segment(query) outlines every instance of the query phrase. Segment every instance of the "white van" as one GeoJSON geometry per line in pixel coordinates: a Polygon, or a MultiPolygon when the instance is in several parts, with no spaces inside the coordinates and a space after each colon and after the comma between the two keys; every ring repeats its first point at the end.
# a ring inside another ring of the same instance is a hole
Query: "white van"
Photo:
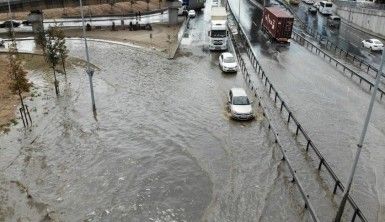
{"type": "Polygon", "coordinates": [[[319,5],[318,9],[321,14],[326,15],[331,15],[332,13],[333,3],[326,1],[322,1],[318,3],[320,4],[319,5]]]}

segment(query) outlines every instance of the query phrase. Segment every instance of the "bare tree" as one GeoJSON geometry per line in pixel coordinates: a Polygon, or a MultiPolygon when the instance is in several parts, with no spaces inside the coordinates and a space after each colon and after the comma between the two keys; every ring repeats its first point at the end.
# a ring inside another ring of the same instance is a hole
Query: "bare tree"
{"type": "Polygon", "coordinates": [[[65,38],[65,34],[62,28],[60,27],[56,27],[56,31],[55,33],[58,40],[58,51],[60,58],[62,64],[63,70],[66,76],[66,71],[65,67],[66,63],[66,60],[68,57],[69,50],[67,48],[65,38]]]}
{"type": "Polygon", "coordinates": [[[115,5],[116,1],[117,0],[109,0],[109,3],[111,7],[111,14],[113,11],[113,6],[115,5]]]}
{"type": "MultiPolygon", "coordinates": [[[[24,69],[22,65],[21,61],[18,56],[18,52],[16,43],[15,39],[11,39],[13,40],[9,46],[9,52],[8,57],[9,63],[8,72],[11,80],[10,84],[10,88],[13,93],[18,94],[22,108],[21,109],[20,108],[23,121],[29,121],[27,119],[26,106],[25,106],[23,98],[22,93],[27,92],[29,92],[32,83],[30,83],[26,77],[27,73],[24,69]]],[[[31,118],[28,111],[27,111],[31,123],[32,123],[31,118]]]]}
{"type": "Polygon", "coordinates": [[[47,38],[45,54],[45,58],[50,67],[53,69],[54,81],[54,83],[56,95],[59,95],[59,88],[57,79],[56,74],[56,68],[58,64],[60,59],[60,55],[59,50],[60,42],[58,38],[57,37],[57,26],[53,26],[55,27],[50,27],[47,32],[47,38]]]}

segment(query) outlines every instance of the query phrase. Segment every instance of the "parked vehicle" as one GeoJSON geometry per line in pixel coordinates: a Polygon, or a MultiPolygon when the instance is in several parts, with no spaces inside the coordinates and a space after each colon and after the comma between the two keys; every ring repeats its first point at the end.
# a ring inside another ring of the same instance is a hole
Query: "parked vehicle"
{"type": "Polygon", "coordinates": [[[20,26],[20,23],[15,21],[7,21],[3,22],[1,25],[0,23],[0,28],[10,28],[12,23],[13,25],[13,27],[16,28],[20,26]]]}
{"type": "Polygon", "coordinates": [[[320,3],[321,2],[316,2],[312,5],[318,10],[319,9],[320,3]]]}
{"type": "Polygon", "coordinates": [[[297,5],[300,3],[300,0],[285,0],[288,4],[297,5]]]}
{"type": "Polygon", "coordinates": [[[308,8],[308,12],[314,15],[315,14],[317,13],[317,9],[313,6],[311,6],[308,8]]]}
{"type": "Polygon", "coordinates": [[[222,53],[219,57],[219,63],[220,69],[224,72],[237,72],[237,63],[235,58],[232,53],[226,52],[224,53],[222,53]]]}
{"type": "Polygon", "coordinates": [[[213,7],[211,11],[211,13],[210,30],[208,31],[209,41],[209,50],[226,50],[228,47],[228,40],[227,19],[227,13],[225,8],[223,7],[213,7]]]}
{"type": "Polygon", "coordinates": [[[249,120],[254,118],[254,115],[252,109],[251,103],[244,89],[240,88],[233,88],[229,91],[228,98],[228,103],[230,112],[233,119],[242,120],[249,120]]]}
{"type": "Polygon", "coordinates": [[[366,39],[368,40],[363,40],[362,43],[363,47],[368,48],[372,51],[379,51],[384,49],[384,45],[383,44],[380,40],[376,39],[366,39]]]}
{"type": "Polygon", "coordinates": [[[318,9],[321,14],[326,15],[331,15],[332,13],[332,11],[333,3],[325,1],[321,1],[320,3],[319,1],[319,5],[318,9]]]}
{"type": "Polygon", "coordinates": [[[184,6],[182,0],[179,0],[180,4],[180,7],[178,9],[178,16],[180,16],[184,15],[188,13],[186,9],[186,8],[185,4],[184,6]]]}
{"type": "Polygon", "coordinates": [[[188,17],[191,18],[195,18],[196,17],[196,13],[195,10],[189,10],[188,13],[188,17]]]}
{"type": "Polygon", "coordinates": [[[290,13],[285,9],[281,7],[266,7],[263,12],[262,25],[262,29],[266,32],[275,40],[281,43],[288,43],[288,42],[291,37],[293,27],[294,19],[293,15],[290,13]]]}
{"type": "Polygon", "coordinates": [[[327,23],[329,27],[338,27],[340,26],[341,18],[338,16],[332,15],[334,16],[330,16],[327,20],[327,23]]]}
{"type": "Polygon", "coordinates": [[[302,1],[306,4],[313,5],[314,4],[314,0],[304,0],[302,1]]]}
{"type": "Polygon", "coordinates": [[[183,0],[183,5],[187,6],[186,7],[186,9],[191,10],[191,9],[198,10],[198,11],[202,9],[203,7],[204,9],[205,0],[183,0]]]}

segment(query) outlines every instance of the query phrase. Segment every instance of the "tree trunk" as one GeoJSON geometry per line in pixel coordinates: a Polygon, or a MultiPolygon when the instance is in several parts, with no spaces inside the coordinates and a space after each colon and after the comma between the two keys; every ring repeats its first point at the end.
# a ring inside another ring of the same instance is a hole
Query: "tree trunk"
{"type": "Polygon", "coordinates": [[[54,83],[56,95],[59,95],[59,91],[58,84],[56,76],[56,72],[55,67],[53,67],[54,77],[54,83]]]}
{"type": "Polygon", "coordinates": [[[61,60],[62,60],[62,65],[65,76],[66,76],[65,62],[63,57],[61,60]]]}

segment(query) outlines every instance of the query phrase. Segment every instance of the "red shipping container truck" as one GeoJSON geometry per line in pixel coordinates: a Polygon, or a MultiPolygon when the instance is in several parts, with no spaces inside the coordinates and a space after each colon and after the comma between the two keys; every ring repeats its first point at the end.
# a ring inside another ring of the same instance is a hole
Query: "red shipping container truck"
{"type": "Polygon", "coordinates": [[[262,28],[274,39],[279,42],[283,43],[287,43],[288,41],[291,37],[293,27],[294,19],[294,18],[290,12],[289,12],[285,9],[281,7],[265,7],[263,13],[262,24],[262,28]]]}

